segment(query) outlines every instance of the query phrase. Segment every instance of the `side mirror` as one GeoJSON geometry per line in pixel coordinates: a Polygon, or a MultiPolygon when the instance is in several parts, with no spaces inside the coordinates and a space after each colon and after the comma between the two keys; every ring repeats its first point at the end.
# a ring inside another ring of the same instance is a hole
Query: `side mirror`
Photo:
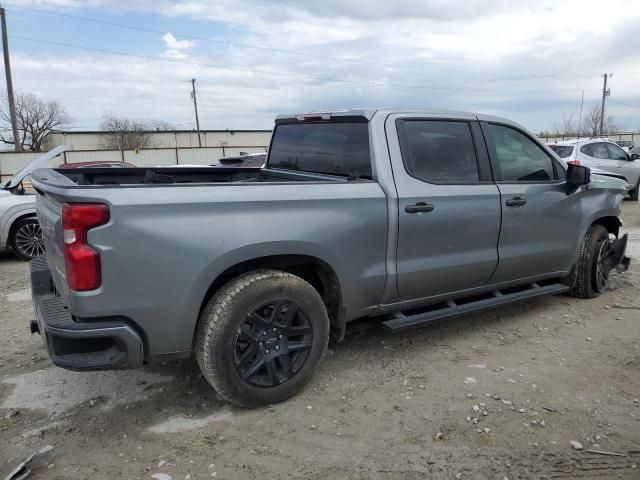
{"type": "Polygon", "coordinates": [[[579,187],[583,185],[587,185],[590,181],[590,170],[588,167],[571,164],[569,164],[568,169],[566,175],[566,193],[569,195],[575,192],[579,187]]]}
{"type": "Polygon", "coordinates": [[[640,159],[640,155],[639,153],[635,153],[631,155],[630,156],[630,161],[633,161],[638,159],[639,157],[640,159]]]}

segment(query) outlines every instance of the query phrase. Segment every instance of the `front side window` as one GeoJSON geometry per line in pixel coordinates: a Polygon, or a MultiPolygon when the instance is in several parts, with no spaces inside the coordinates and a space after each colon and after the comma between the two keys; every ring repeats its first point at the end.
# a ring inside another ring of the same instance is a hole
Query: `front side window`
{"type": "Polygon", "coordinates": [[[609,158],[615,160],[627,160],[628,158],[626,152],[616,145],[609,143],[610,144],[606,144],[606,146],[609,152],[609,158]]]}
{"type": "Polygon", "coordinates": [[[405,167],[409,174],[421,180],[431,183],[472,183],[480,181],[475,149],[469,123],[456,121],[417,120],[406,120],[402,122],[405,145],[403,156],[405,167]]]}
{"type": "Polygon", "coordinates": [[[580,151],[585,154],[591,157],[599,159],[609,159],[609,154],[605,144],[600,142],[596,143],[589,144],[582,146],[580,151]]]}
{"type": "Polygon", "coordinates": [[[493,146],[501,180],[508,182],[542,182],[554,180],[554,170],[552,160],[539,146],[524,134],[512,128],[494,124],[486,124],[486,130],[489,143],[493,146]]]}

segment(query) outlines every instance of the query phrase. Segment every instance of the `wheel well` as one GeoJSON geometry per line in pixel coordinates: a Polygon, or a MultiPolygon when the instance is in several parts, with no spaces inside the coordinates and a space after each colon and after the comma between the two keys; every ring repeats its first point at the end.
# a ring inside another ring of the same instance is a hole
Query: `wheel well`
{"type": "Polygon", "coordinates": [[[11,224],[7,237],[6,242],[7,247],[11,245],[10,244],[14,231],[16,224],[22,220],[29,218],[36,218],[36,214],[34,213],[28,213],[23,215],[22,215],[15,219],[14,220],[11,224]]]}
{"type": "Polygon", "coordinates": [[[333,269],[325,262],[315,257],[300,255],[276,255],[257,258],[239,263],[227,269],[216,278],[209,288],[202,303],[199,314],[201,314],[205,306],[214,294],[225,284],[234,278],[242,274],[261,269],[269,268],[282,270],[300,277],[312,285],[320,295],[326,305],[329,318],[332,324],[337,324],[341,321],[340,317],[341,291],[338,277],[333,269]]]}
{"type": "Polygon", "coordinates": [[[622,225],[620,221],[617,217],[613,216],[608,216],[606,217],[602,217],[594,221],[593,224],[601,225],[605,227],[609,233],[613,234],[617,237],[619,233],[620,226],[622,225]]]}

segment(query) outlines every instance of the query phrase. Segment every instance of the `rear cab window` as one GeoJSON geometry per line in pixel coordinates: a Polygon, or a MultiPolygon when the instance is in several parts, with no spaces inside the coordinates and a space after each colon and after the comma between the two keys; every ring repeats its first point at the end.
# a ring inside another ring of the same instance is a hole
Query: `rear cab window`
{"type": "Polygon", "coordinates": [[[337,121],[317,122],[290,122],[277,124],[273,136],[267,164],[269,168],[283,169],[304,172],[343,176],[351,178],[372,179],[372,173],[368,123],[365,119],[348,121],[342,119],[337,121]]]}

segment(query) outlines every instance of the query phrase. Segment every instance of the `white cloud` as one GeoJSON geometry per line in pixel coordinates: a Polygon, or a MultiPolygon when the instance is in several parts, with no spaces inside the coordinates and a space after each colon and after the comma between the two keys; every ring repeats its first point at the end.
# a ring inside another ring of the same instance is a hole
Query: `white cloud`
{"type": "Polygon", "coordinates": [[[162,38],[167,48],[161,55],[163,57],[177,59],[181,59],[186,58],[189,56],[185,51],[190,49],[195,46],[195,42],[188,40],[178,40],[171,32],[167,32],[162,38]]]}
{"type": "MultiPolygon", "coordinates": [[[[577,113],[581,92],[585,89],[585,109],[599,101],[602,72],[613,71],[611,99],[640,106],[640,55],[635,47],[633,27],[640,17],[637,1],[609,0],[605,14],[596,0],[498,0],[489,6],[482,0],[408,0],[402,3],[379,0],[327,0],[323,2],[227,0],[208,1],[138,0],[91,0],[82,7],[163,15],[169,23],[173,18],[205,20],[224,24],[235,33],[220,40],[263,48],[247,48],[227,44],[181,38],[176,31],[163,35],[163,61],[99,55],[86,56],[70,49],[54,62],[64,68],[57,74],[70,76],[69,72],[81,72],[75,81],[63,85],[38,81],[33,68],[54,63],[47,55],[25,55],[12,62],[17,73],[23,75],[22,90],[36,90],[44,96],[95,96],[94,81],[79,76],[131,79],[131,84],[100,84],[105,99],[97,99],[76,113],[70,102],[69,109],[85,122],[97,121],[102,109],[121,110],[133,116],[161,118],[174,122],[191,121],[191,107],[185,81],[195,76],[201,89],[199,101],[209,113],[200,116],[207,127],[268,127],[274,115],[286,111],[370,105],[427,106],[488,112],[510,117],[533,129],[548,127],[564,113],[577,113]],[[275,50],[306,52],[306,56],[275,50]],[[134,100],[120,97],[138,92],[134,100]],[[158,87],[135,82],[158,82],[158,87]]],[[[640,110],[610,102],[611,111],[629,128],[640,128],[640,110]]],[[[43,8],[80,5],[76,0],[13,0],[43,8]]]]}
{"type": "Polygon", "coordinates": [[[195,42],[188,40],[177,40],[171,32],[168,32],[162,37],[168,49],[177,50],[186,50],[191,48],[195,46],[195,42]]]}

